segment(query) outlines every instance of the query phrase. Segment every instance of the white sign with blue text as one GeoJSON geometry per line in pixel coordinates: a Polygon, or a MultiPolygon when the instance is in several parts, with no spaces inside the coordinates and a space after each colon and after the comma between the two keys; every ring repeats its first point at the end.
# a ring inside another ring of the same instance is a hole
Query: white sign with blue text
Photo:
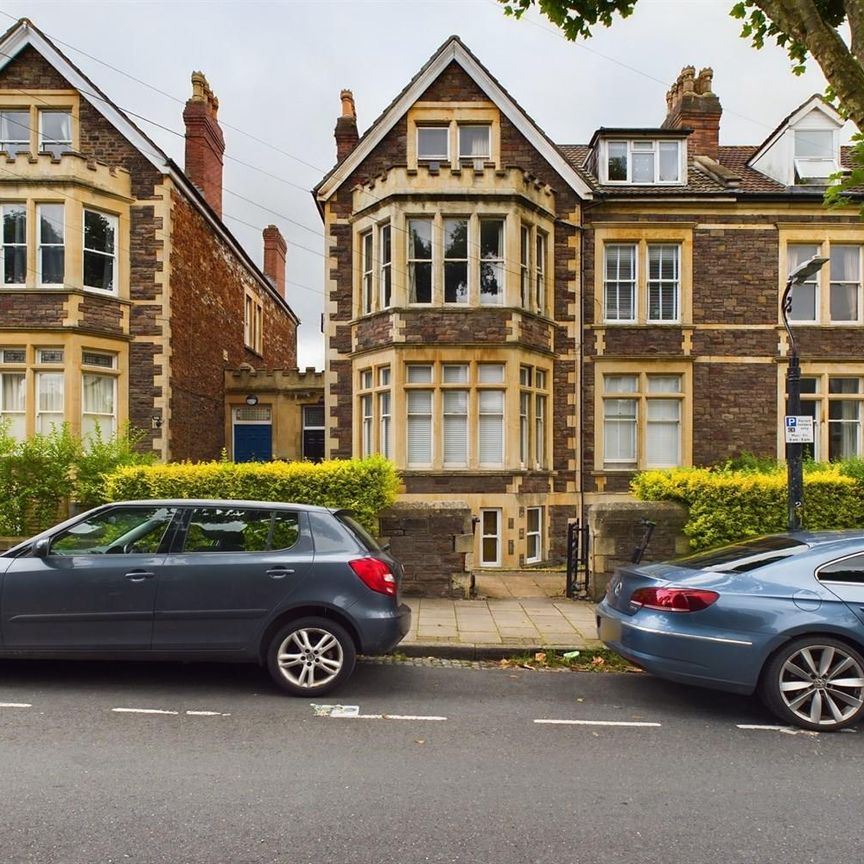
{"type": "Polygon", "coordinates": [[[785,441],[787,444],[806,443],[814,443],[814,429],[812,416],[799,416],[785,415],[785,441]]]}

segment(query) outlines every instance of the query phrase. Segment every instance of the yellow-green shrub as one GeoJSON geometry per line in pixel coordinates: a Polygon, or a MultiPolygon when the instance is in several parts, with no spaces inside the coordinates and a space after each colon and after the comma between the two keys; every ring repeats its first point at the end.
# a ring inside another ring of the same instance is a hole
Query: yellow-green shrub
{"type": "MultiPolygon", "coordinates": [[[[631,484],[632,494],[643,500],[672,500],[683,504],[689,509],[689,517],[684,529],[694,549],[702,549],[746,538],[785,530],[787,523],[787,480],[785,469],[764,473],[749,471],[718,471],[702,467],[647,471],[635,476],[631,484]]],[[[816,466],[805,473],[802,519],[805,528],[813,530],[825,529],[858,528],[864,526],[864,485],[843,472],[840,464],[816,466]]]]}
{"type": "Polygon", "coordinates": [[[167,464],[121,468],[106,478],[106,491],[111,501],[140,499],[205,498],[292,502],[351,509],[359,521],[372,531],[376,530],[378,513],[394,502],[399,482],[393,463],[379,455],[364,459],[326,461],[321,463],[297,462],[237,463],[225,462],[167,464]]]}

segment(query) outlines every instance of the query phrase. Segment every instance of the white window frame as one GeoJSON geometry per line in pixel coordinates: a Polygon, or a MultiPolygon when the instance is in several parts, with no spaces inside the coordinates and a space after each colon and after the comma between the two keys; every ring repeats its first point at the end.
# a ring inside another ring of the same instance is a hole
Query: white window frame
{"type": "Polygon", "coordinates": [[[685,161],[686,143],[681,139],[672,139],[659,137],[655,139],[649,138],[628,139],[620,138],[611,138],[603,141],[601,149],[601,182],[610,185],[670,186],[685,185],[686,181],[684,165],[685,161]],[[626,145],[626,179],[614,180],[609,178],[610,145],[626,145]],[[677,152],[677,177],[673,180],[660,180],[662,146],[675,145],[677,152]],[[645,181],[637,181],[633,179],[633,166],[634,154],[645,154],[650,152],[653,156],[653,179],[645,181]]]}
{"type": "Polygon", "coordinates": [[[438,124],[423,124],[416,127],[417,136],[416,139],[416,149],[417,157],[419,162],[450,162],[450,128],[449,124],[442,125],[438,124]],[[432,130],[443,132],[445,136],[446,148],[443,153],[434,153],[424,154],[421,149],[421,131],[432,130]]]}
{"type": "MultiPolygon", "coordinates": [[[[854,369],[834,368],[826,371],[825,366],[818,370],[802,369],[802,391],[801,396],[802,414],[808,414],[814,417],[814,431],[813,458],[817,461],[827,461],[839,458],[864,458],[864,374],[860,371],[862,366],[858,365],[854,369]],[[855,436],[855,453],[842,455],[832,454],[831,447],[832,431],[836,426],[855,424],[855,436]],[[857,403],[857,419],[831,419],[831,405],[844,402],[857,403]],[[852,379],[858,381],[858,392],[831,392],[831,382],[840,379],[852,379]],[[815,391],[808,392],[804,385],[804,381],[815,380],[815,391]]],[[[785,386],[780,393],[781,403],[779,409],[782,416],[785,410],[785,386]]]]}
{"type": "Polygon", "coordinates": [[[370,229],[360,235],[361,304],[360,315],[370,314],[374,308],[374,231],[370,229]]]}
{"type": "Polygon", "coordinates": [[[671,467],[687,464],[688,454],[686,448],[689,419],[687,413],[690,409],[689,383],[687,373],[682,369],[638,369],[628,366],[617,368],[610,366],[598,371],[597,427],[596,432],[598,444],[602,444],[602,459],[596,467],[602,471],[629,471],[671,467]],[[659,460],[651,458],[649,426],[673,423],[677,429],[676,451],[674,459],[659,460]],[[607,433],[622,423],[632,427],[632,454],[611,456],[607,433]],[[649,404],[674,403],[678,406],[675,418],[665,417],[652,417],[649,404]],[[607,413],[607,405],[614,402],[631,403],[633,413],[613,414],[607,413]],[[635,383],[634,389],[609,389],[609,379],[632,379],[635,383]],[[677,379],[678,389],[654,389],[651,384],[659,384],[663,379],[677,379]]]}
{"type": "Polygon", "coordinates": [[[0,266],[3,272],[2,287],[20,287],[26,285],[28,266],[28,224],[30,220],[27,203],[26,202],[7,203],[0,207],[0,226],[2,245],[2,254],[0,254],[0,266]],[[7,282],[5,271],[5,252],[7,248],[18,249],[23,249],[24,255],[24,282],[7,282]],[[5,242],[5,217],[7,209],[13,209],[23,211],[24,217],[24,237],[23,242],[5,242]]]}
{"type": "Polygon", "coordinates": [[[72,110],[68,108],[58,107],[38,109],[38,152],[50,152],[55,158],[59,158],[62,153],[66,151],[72,150],[73,139],[72,141],[74,119],[72,110]],[[68,116],[69,120],[69,129],[70,135],[69,139],[52,139],[50,144],[45,140],[43,117],[48,114],[63,114],[68,116]],[[55,154],[54,148],[58,149],[55,154]]]}
{"type": "Polygon", "coordinates": [[[527,564],[540,562],[544,556],[544,512],[545,508],[541,506],[526,508],[525,536],[526,538],[526,550],[525,563],[527,564]],[[536,528],[532,530],[531,523],[532,513],[536,515],[536,528]],[[532,540],[534,546],[535,554],[531,555],[532,540]]]}
{"type": "Polygon", "coordinates": [[[37,433],[50,434],[52,425],[61,425],[65,421],[66,385],[64,371],[50,370],[36,371],[36,393],[35,428],[37,433]],[[60,380],[60,407],[53,410],[42,409],[43,382],[50,376],[60,380]],[[43,423],[43,419],[46,415],[52,417],[59,417],[59,419],[50,420],[43,423]]]}
{"type": "Polygon", "coordinates": [[[603,320],[607,323],[636,323],[638,319],[639,273],[640,262],[639,249],[640,243],[612,241],[604,243],[602,247],[603,261],[603,320]],[[621,255],[616,256],[616,278],[610,278],[608,250],[613,249],[632,249],[632,279],[626,280],[620,278],[621,255]],[[631,297],[631,313],[630,317],[624,317],[620,314],[621,306],[621,285],[630,285],[631,297]],[[609,287],[612,283],[616,285],[616,313],[614,317],[610,314],[612,310],[609,300],[609,287]]]}
{"type": "Polygon", "coordinates": [[[491,124],[479,123],[459,123],[457,126],[457,136],[458,158],[460,162],[474,162],[478,161],[484,163],[490,161],[492,157],[492,131],[491,124]],[[463,152],[463,144],[462,135],[463,131],[469,129],[475,130],[480,129],[486,131],[486,151],[476,154],[463,152]]]}
{"type": "MultiPolygon", "coordinates": [[[[26,106],[0,108],[0,130],[4,122],[2,116],[9,114],[18,114],[26,116],[26,122],[22,128],[20,122],[12,121],[16,131],[21,132],[23,137],[15,138],[9,135],[0,140],[0,150],[12,156],[19,152],[29,152],[31,148],[31,112],[26,106]],[[14,145],[14,149],[10,149],[7,145],[14,145]]],[[[11,128],[6,131],[13,131],[11,128]]]]}
{"type": "Polygon", "coordinates": [[[111,440],[115,436],[117,429],[117,380],[115,376],[88,370],[83,370],[81,374],[81,426],[82,438],[88,437],[91,433],[85,432],[86,420],[90,418],[99,426],[103,441],[111,440]],[[109,382],[111,386],[111,413],[85,410],[85,396],[87,379],[98,379],[109,382]],[[107,421],[107,432],[103,421],[107,421]]]}
{"type": "Polygon", "coordinates": [[[42,287],[57,287],[65,284],[66,262],[66,208],[63,202],[48,201],[37,203],[36,210],[37,254],[37,268],[38,284],[42,287]],[[58,208],[63,215],[62,230],[62,243],[49,243],[43,242],[42,233],[43,209],[47,207],[58,208]],[[58,249],[62,251],[64,279],[59,282],[47,282],[44,278],[43,249],[58,249]]]}
{"type": "Polygon", "coordinates": [[[94,292],[103,295],[118,295],[118,272],[117,263],[118,257],[119,221],[118,216],[90,207],[84,207],[82,215],[82,284],[85,290],[94,292]],[[92,213],[106,220],[111,227],[113,234],[113,250],[109,253],[99,249],[87,248],[86,225],[88,213],[92,213]],[[106,289],[98,286],[87,285],[84,281],[85,268],[83,263],[88,255],[97,255],[101,259],[109,259],[111,263],[111,288],[106,289]]]}
{"type": "Polygon", "coordinates": [[[0,373],[0,421],[9,420],[9,434],[17,440],[23,440],[26,436],[27,406],[27,372],[23,369],[2,369],[0,373]],[[18,406],[14,407],[6,404],[6,389],[7,379],[14,379],[17,386],[13,387],[13,392],[18,390],[18,406]],[[21,428],[16,430],[16,425],[21,428]]]}
{"type": "MultiPolygon", "coordinates": [[[[795,317],[792,310],[789,314],[789,320],[794,324],[837,327],[856,327],[864,323],[864,243],[841,237],[835,237],[821,240],[803,239],[789,239],[784,246],[785,257],[784,264],[786,277],[793,268],[791,252],[795,248],[802,248],[806,250],[799,255],[799,264],[813,254],[823,256],[829,259],[827,264],[800,285],[795,285],[792,290],[792,300],[795,301],[795,293],[804,287],[813,292],[813,317],[795,317]],[[843,247],[858,247],[858,282],[834,280],[831,270],[831,254],[834,246],[843,247]],[[832,319],[831,314],[832,286],[836,284],[857,285],[856,295],[857,317],[853,319],[832,319]]],[[[786,282],[784,278],[783,283],[784,290],[786,282]]]]}
{"type": "Polygon", "coordinates": [[[386,309],[392,305],[392,231],[390,222],[379,226],[378,232],[380,265],[379,270],[379,293],[380,309],[386,309]]]}
{"type": "Polygon", "coordinates": [[[502,508],[480,508],[480,553],[479,558],[481,567],[501,567],[502,557],[502,508]],[[485,554],[486,540],[493,540],[495,549],[495,559],[486,559],[485,554]],[[490,513],[494,518],[494,532],[489,534],[486,530],[486,521],[485,516],[490,513]]]}
{"type": "Polygon", "coordinates": [[[645,292],[646,316],[649,323],[671,324],[680,323],[681,287],[681,243],[662,243],[648,242],[647,247],[647,267],[645,292]],[[656,278],[652,278],[651,274],[652,258],[652,251],[661,250],[674,250],[673,263],[674,276],[670,278],[663,277],[662,263],[664,259],[661,256],[661,266],[660,275],[656,278]],[[664,307],[663,297],[664,291],[672,291],[672,309],[674,314],[670,317],[664,317],[663,314],[652,316],[651,291],[656,286],[660,294],[658,307],[662,314],[664,307]]]}

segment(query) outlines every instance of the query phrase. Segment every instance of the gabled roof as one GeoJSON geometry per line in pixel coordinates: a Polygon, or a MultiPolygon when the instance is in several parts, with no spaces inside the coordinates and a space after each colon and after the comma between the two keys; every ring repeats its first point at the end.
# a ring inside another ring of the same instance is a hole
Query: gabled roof
{"type": "Polygon", "coordinates": [[[279,293],[187,176],[165,152],[131,121],[124,111],[113,102],[27,18],[21,18],[0,37],[0,72],[26,48],[31,47],[74,88],[82,93],[87,102],[130,142],[159,172],[170,177],[211,226],[243,261],[253,276],[283,307],[299,325],[299,320],[284,297],[279,293]]]}
{"type": "Polygon", "coordinates": [[[369,128],[349,155],[329,172],[313,191],[318,201],[326,201],[372,152],[387,134],[452,62],[457,63],[464,71],[574,190],[584,199],[592,198],[592,188],[555,145],[458,37],[453,35],[442,45],[369,128]]]}
{"type": "Polygon", "coordinates": [[[749,160],[748,164],[752,164],[771,148],[777,140],[790,126],[794,126],[798,121],[815,109],[823,113],[839,127],[844,125],[844,119],[840,114],[822,95],[817,93],[812,96],[786,116],[755,151],[749,160]]]}
{"type": "Polygon", "coordinates": [[[84,93],[85,97],[89,93],[96,97],[87,101],[119,131],[159,170],[165,172],[169,161],[167,155],[147,136],[68,58],[27,18],[22,18],[6,31],[0,39],[0,72],[27,47],[31,46],[74,88],[84,93]]]}

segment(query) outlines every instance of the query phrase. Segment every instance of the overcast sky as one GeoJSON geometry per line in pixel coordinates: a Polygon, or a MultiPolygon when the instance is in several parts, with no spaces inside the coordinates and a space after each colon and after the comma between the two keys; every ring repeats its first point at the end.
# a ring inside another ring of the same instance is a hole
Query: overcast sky
{"type": "Polygon", "coordinates": [[[182,166],[184,160],[182,106],[191,93],[190,72],[203,70],[219,100],[226,145],[223,204],[225,222],[259,264],[262,258],[261,230],[271,222],[278,225],[288,241],[288,300],[300,319],[298,365],[324,367],[320,319],[323,308],[324,259],[321,221],[309,191],[335,162],[334,125],[340,110],[339,90],[348,87],[354,92],[361,134],[434,52],[451,34],[457,34],[557,144],[586,143],[597,126],[658,126],[665,116],[665,92],[684,65],[714,67],[714,89],[722,102],[721,144],[759,144],[786,114],[826,84],[813,61],[804,76],[794,77],[784,52],[772,45],[758,53],[739,37],[740,23],[728,17],[733,0],[639,0],[634,15],[582,44],[568,43],[549,22],[533,13],[520,21],[507,18],[496,0],[282,0],[278,2],[231,2],[34,0],[2,3],[0,25],[7,26],[23,15],[31,18],[116,104],[140,116],[133,120],[182,166]]]}

